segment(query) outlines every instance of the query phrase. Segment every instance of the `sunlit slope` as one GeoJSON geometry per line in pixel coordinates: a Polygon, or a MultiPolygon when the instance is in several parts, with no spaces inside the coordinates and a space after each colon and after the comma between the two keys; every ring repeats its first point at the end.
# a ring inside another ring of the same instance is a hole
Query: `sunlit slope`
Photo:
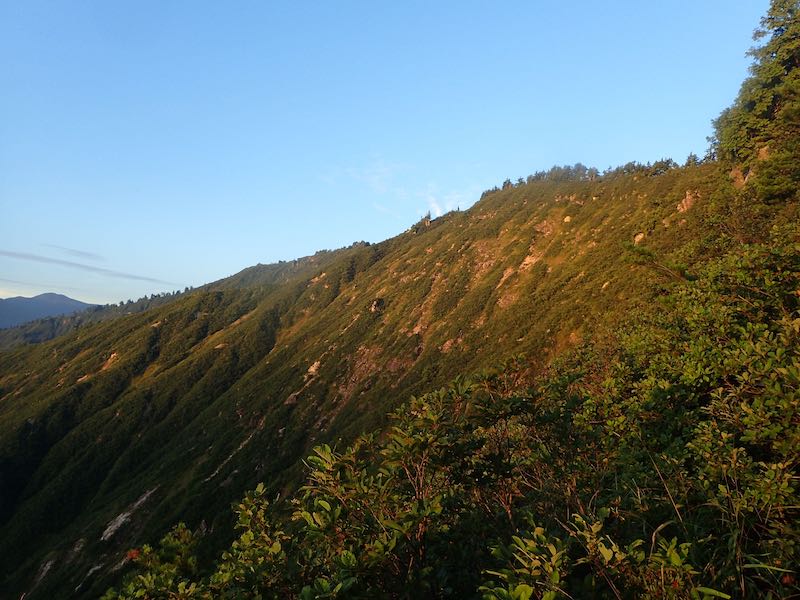
{"type": "Polygon", "coordinates": [[[0,354],[0,516],[0,558],[9,589],[30,590],[33,597],[76,587],[78,595],[95,593],[108,583],[129,547],[152,540],[180,519],[214,530],[216,520],[230,520],[228,505],[261,480],[276,493],[293,482],[298,461],[313,443],[344,438],[381,425],[388,410],[410,396],[520,353],[542,362],[602,326],[609,326],[635,304],[647,301],[696,258],[714,253],[719,233],[706,208],[732,183],[710,164],[652,174],[645,169],[587,181],[539,181],[488,194],[470,210],[419,223],[402,235],[377,245],[362,244],[292,262],[250,269],[149,311],[89,326],[51,342],[0,354]]]}

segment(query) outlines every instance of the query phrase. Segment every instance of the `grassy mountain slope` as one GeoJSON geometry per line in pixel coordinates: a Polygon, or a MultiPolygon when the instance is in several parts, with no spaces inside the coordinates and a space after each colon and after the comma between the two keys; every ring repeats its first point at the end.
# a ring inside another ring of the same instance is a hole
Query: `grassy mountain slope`
{"type": "Polygon", "coordinates": [[[544,362],[592,333],[597,322],[608,326],[638,304],[647,303],[700,257],[706,257],[754,231],[733,221],[721,232],[718,203],[736,195],[731,179],[714,164],[654,171],[643,168],[615,172],[595,180],[537,181],[486,194],[472,209],[421,222],[396,238],[374,245],[362,244],[288,263],[255,267],[149,311],[87,326],[51,342],[0,354],[0,474],[4,491],[0,513],[0,554],[7,590],[28,590],[31,598],[74,589],[77,595],[97,593],[114,577],[128,547],[155,538],[178,520],[204,527],[224,542],[230,518],[228,505],[261,480],[275,494],[298,480],[297,462],[315,443],[346,439],[381,425],[387,412],[411,395],[438,387],[459,374],[478,371],[508,356],[524,353],[534,362],[544,362]]]}
{"type": "Polygon", "coordinates": [[[800,237],[797,224],[778,223],[764,243],[743,245],[692,269],[692,277],[628,316],[538,371],[519,358],[411,399],[398,409],[379,435],[363,435],[347,448],[318,445],[306,460],[306,484],[286,497],[270,501],[261,483],[236,504],[238,537],[209,565],[198,563],[193,554],[209,545],[203,530],[176,526],[157,547],[147,545],[130,551],[131,572],[123,584],[103,597],[109,600],[170,597],[188,598],[481,598],[485,600],[577,598],[790,598],[800,591],[797,578],[800,500],[796,485],[800,455],[800,237]]]}
{"type": "MultiPolygon", "coordinates": [[[[255,267],[146,311],[85,325],[49,342],[0,353],[0,589],[12,598],[92,597],[117,580],[131,558],[127,549],[157,539],[180,519],[202,535],[201,562],[229,546],[236,554],[207,589],[310,589],[303,597],[331,597],[329,585],[346,585],[359,597],[419,595],[418,582],[447,595],[462,585],[447,578],[469,570],[473,580],[487,564],[485,538],[503,518],[509,535],[486,594],[498,598],[557,597],[562,574],[571,586],[617,598],[649,589],[658,597],[708,597],[700,583],[711,580],[742,596],[796,590],[796,508],[798,400],[797,321],[800,27],[797,0],[774,0],[759,32],[754,67],[734,106],[720,116],[712,149],[721,161],[629,165],[606,174],[562,169],[487,193],[470,210],[420,222],[400,236],[375,245],[358,244],[289,263],[255,267]],[[258,502],[295,492],[303,476],[300,460],[317,444],[328,442],[340,447],[371,430],[384,431],[380,446],[368,443],[335,455],[323,448],[312,462],[311,483],[295,505],[309,526],[290,561],[258,502]],[[522,353],[526,379],[550,370],[535,393],[517,392],[500,375],[416,400],[385,430],[387,414],[408,398],[522,353]],[[562,526],[558,537],[541,528],[519,529],[518,505],[562,526]],[[238,508],[246,530],[233,546],[229,505],[264,481],[238,508]],[[437,460],[445,476],[409,477],[406,460],[424,466],[437,460]],[[424,503],[413,481],[442,487],[424,503]],[[480,387],[485,396],[470,413],[462,401],[480,387]],[[426,540],[438,545],[439,560],[425,564],[426,540]],[[278,565],[249,581],[253,563],[278,565]],[[575,361],[568,350],[591,340],[575,361]],[[402,564],[390,582],[383,566],[402,564]],[[435,522],[442,528],[427,540],[424,529],[435,522]],[[568,362],[550,371],[552,361],[566,355],[568,362]],[[248,551],[255,530],[263,544],[248,551]]],[[[166,574],[181,558],[175,537],[166,547],[166,574]]],[[[177,579],[152,588],[162,596],[177,579]]]]}

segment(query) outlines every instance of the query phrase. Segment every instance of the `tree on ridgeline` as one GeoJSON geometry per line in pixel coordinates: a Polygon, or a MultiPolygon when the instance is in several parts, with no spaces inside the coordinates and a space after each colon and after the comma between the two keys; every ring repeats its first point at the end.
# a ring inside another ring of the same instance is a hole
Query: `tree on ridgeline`
{"type": "Polygon", "coordinates": [[[761,199],[768,202],[786,199],[796,193],[797,185],[800,180],[800,68],[800,2],[796,0],[772,0],[768,13],[762,19],[752,38],[757,44],[748,53],[753,59],[749,77],[745,80],[733,105],[722,112],[715,122],[715,134],[711,141],[713,150],[718,158],[742,166],[746,173],[754,172],[754,188],[761,199]]]}

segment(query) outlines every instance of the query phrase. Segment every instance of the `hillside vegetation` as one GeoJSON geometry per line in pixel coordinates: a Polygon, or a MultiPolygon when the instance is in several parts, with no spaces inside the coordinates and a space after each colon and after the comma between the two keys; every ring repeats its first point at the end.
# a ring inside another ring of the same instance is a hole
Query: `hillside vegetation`
{"type": "Polygon", "coordinates": [[[114,583],[109,598],[274,597],[326,598],[786,597],[800,592],[795,565],[800,563],[798,526],[800,271],[796,145],[798,41],[797,2],[775,1],[763,23],[765,41],[736,104],[721,116],[708,159],[626,166],[601,174],[581,166],[556,168],[488,192],[469,210],[420,221],[403,234],[379,244],[359,244],[286,263],[255,267],[140,313],[86,324],[49,342],[0,353],[0,562],[4,589],[30,598],[98,596],[114,583]]]}

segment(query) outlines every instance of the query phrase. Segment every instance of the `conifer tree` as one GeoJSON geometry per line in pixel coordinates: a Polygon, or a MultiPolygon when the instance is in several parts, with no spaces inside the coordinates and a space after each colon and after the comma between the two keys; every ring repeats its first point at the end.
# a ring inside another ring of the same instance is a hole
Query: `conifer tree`
{"type": "MultiPolygon", "coordinates": [[[[800,11],[799,0],[772,0],[770,8],[753,35],[757,45],[747,53],[755,59],[750,69],[751,76],[745,80],[734,104],[723,112],[715,122],[715,135],[712,144],[719,158],[743,164],[748,169],[760,160],[772,159],[772,164],[764,167],[771,170],[786,170],[789,161],[798,156],[797,135],[800,131],[800,11]]],[[[795,179],[797,173],[783,173],[791,179],[795,179]]]]}

